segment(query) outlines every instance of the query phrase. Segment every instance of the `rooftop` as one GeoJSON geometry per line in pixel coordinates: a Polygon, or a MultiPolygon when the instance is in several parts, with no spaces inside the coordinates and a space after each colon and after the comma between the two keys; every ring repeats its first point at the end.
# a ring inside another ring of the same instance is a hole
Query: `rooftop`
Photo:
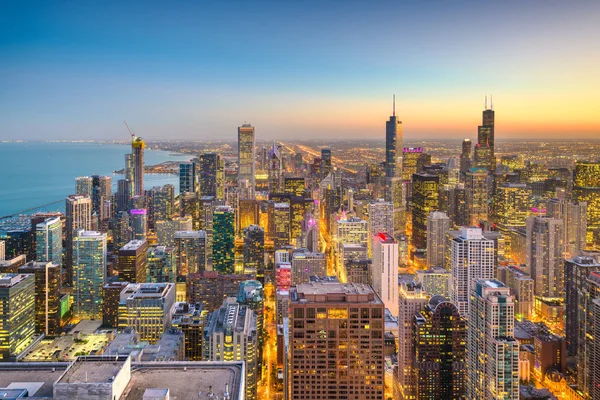
{"type": "Polygon", "coordinates": [[[331,282],[311,282],[309,283],[302,283],[290,289],[290,295],[292,303],[317,302],[357,303],[359,302],[381,304],[381,301],[372,288],[368,285],[353,283],[344,284],[331,282]]]}
{"type": "Polygon", "coordinates": [[[78,357],[60,378],[56,383],[107,383],[112,382],[114,378],[123,367],[125,363],[124,357],[110,356],[101,356],[99,357],[78,357]]]}
{"type": "Polygon", "coordinates": [[[4,273],[0,273],[0,287],[7,288],[9,288],[15,286],[26,279],[32,275],[28,274],[24,274],[4,273]]]}
{"type": "Polygon", "coordinates": [[[120,251],[127,251],[136,250],[143,246],[146,242],[147,241],[141,240],[132,240],[129,242],[120,249],[120,251]]]}

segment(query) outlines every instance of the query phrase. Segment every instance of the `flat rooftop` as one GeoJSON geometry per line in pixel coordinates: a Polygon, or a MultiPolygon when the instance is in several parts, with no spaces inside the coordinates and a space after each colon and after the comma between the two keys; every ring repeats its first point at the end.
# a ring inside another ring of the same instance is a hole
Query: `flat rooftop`
{"type": "Polygon", "coordinates": [[[132,369],[131,379],[124,392],[122,399],[129,400],[142,400],[146,389],[169,389],[171,398],[182,400],[188,400],[209,399],[208,394],[212,386],[213,395],[222,398],[227,384],[231,399],[238,399],[240,395],[240,382],[242,371],[241,362],[235,363],[203,362],[202,364],[190,362],[149,363],[133,364],[132,369]]]}
{"type": "Polygon", "coordinates": [[[58,383],[107,383],[112,382],[112,378],[114,378],[123,367],[125,361],[112,357],[115,361],[108,361],[108,357],[100,357],[103,359],[99,360],[81,358],[77,359],[61,378],[58,383]]]}
{"type": "Polygon", "coordinates": [[[30,397],[40,397],[53,398],[53,385],[68,367],[69,363],[0,363],[0,387],[5,388],[36,388],[28,391],[30,397]]]}
{"type": "Polygon", "coordinates": [[[145,244],[145,240],[132,240],[129,242],[120,249],[120,251],[134,251],[140,248],[145,244]]]}
{"type": "Polygon", "coordinates": [[[292,303],[314,302],[351,303],[356,303],[360,302],[367,303],[382,303],[380,299],[370,285],[351,283],[344,284],[332,282],[312,282],[308,283],[302,283],[290,289],[290,296],[292,303]]]}

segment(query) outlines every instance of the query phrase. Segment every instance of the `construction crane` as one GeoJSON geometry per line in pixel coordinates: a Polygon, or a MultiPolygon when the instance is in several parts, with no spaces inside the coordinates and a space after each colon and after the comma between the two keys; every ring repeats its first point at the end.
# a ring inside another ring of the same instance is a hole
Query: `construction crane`
{"type": "Polygon", "coordinates": [[[123,121],[127,129],[131,135],[132,139],[135,137],[135,133],[132,131],[128,125],[125,120],[123,121]]]}

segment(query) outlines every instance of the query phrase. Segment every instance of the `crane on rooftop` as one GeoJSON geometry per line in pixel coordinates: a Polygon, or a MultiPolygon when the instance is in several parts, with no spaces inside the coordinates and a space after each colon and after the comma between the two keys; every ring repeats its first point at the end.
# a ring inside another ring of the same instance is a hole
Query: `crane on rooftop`
{"type": "Polygon", "coordinates": [[[131,135],[132,139],[136,136],[135,135],[134,131],[132,131],[125,120],[123,121],[127,129],[131,135]]]}

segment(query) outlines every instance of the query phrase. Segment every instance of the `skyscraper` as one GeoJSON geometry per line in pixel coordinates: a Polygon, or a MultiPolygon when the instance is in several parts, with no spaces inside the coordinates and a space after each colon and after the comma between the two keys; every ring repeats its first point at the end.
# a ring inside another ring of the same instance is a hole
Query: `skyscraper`
{"type": "Polygon", "coordinates": [[[60,296],[61,274],[60,265],[52,262],[36,262],[32,261],[19,268],[19,273],[26,274],[33,274],[35,277],[35,308],[36,314],[35,319],[36,333],[42,333],[48,336],[55,336],[60,334],[61,317],[60,312],[60,296]]]}
{"type": "MultiPolygon", "coordinates": [[[[393,203],[387,202],[383,199],[379,199],[378,201],[367,204],[368,220],[368,237],[372,238],[380,232],[394,232],[394,224],[393,203]]],[[[372,254],[372,247],[373,243],[369,239],[368,248],[370,258],[372,254]]]]}
{"type": "Polygon", "coordinates": [[[575,167],[573,174],[573,199],[578,202],[587,202],[587,241],[588,245],[593,244],[600,249],[600,243],[594,243],[594,238],[593,233],[600,228],[600,161],[595,162],[577,161],[575,167]]]}
{"type": "Polygon", "coordinates": [[[148,243],[144,240],[132,240],[120,249],[118,253],[118,265],[119,279],[126,282],[135,283],[142,283],[146,281],[147,253],[148,243]]]}
{"type": "Polygon", "coordinates": [[[196,193],[196,163],[193,161],[188,161],[186,162],[181,162],[179,166],[179,175],[180,193],[196,193]]]}
{"type": "Polygon", "coordinates": [[[234,274],[234,245],[235,237],[234,218],[235,220],[234,210],[228,206],[218,206],[214,212],[213,217],[213,233],[212,256],[213,270],[217,271],[224,274],[234,274]]]}
{"type": "Polygon", "coordinates": [[[265,256],[264,241],[264,229],[263,229],[257,225],[250,225],[248,228],[244,229],[244,269],[247,269],[256,271],[256,279],[259,281],[264,283],[265,264],[264,260],[265,256]]]}
{"type": "Polygon", "coordinates": [[[547,216],[552,218],[561,219],[563,222],[563,239],[565,250],[565,258],[569,258],[577,256],[580,252],[586,250],[587,220],[587,203],[583,202],[573,202],[563,199],[559,199],[553,198],[547,204],[547,216]]]}
{"type": "Polygon", "coordinates": [[[460,159],[460,173],[464,176],[471,167],[471,161],[472,143],[470,139],[464,139],[462,143],[462,149],[460,159]]]}
{"type": "Polygon", "coordinates": [[[103,306],[103,286],[106,278],[107,268],[107,234],[93,231],[86,231],[80,229],[75,232],[73,240],[73,268],[74,272],[73,291],[73,315],[79,318],[98,319],[102,318],[103,306]]]}
{"type": "Polygon", "coordinates": [[[471,168],[466,173],[465,185],[467,210],[469,215],[470,225],[477,226],[483,221],[488,221],[488,199],[489,199],[487,183],[488,171],[483,168],[471,168]]]}
{"type": "Polygon", "coordinates": [[[75,194],[90,197],[91,199],[92,195],[92,178],[88,176],[83,176],[75,178],[75,194]]]}
{"type": "Polygon", "coordinates": [[[177,255],[176,268],[177,277],[185,278],[189,273],[201,273],[205,271],[208,265],[207,258],[206,233],[203,231],[177,231],[174,236],[174,241],[177,255]]]}
{"type": "Polygon", "coordinates": [[[372,264],[373,278],[373,288],[383,302],[385,306],[394,316],[398,316],[398,242],[391,236],[387,233],[383,232],[373,236],[373,260],[372,264]]]}
{"type": "Polygon", "coordinates": [[[328,174],[332,172],[332,154],[331,149],[321,149],[321,173],[323,178],[327,176],[328,174]]]}
{"type": "Polygon", "coordinates": [[[577,387],[579,391],[583,393],[583,398],[594,400],[600,398],[600,317],[600,272],[591,272],[587,278],[580,292],[578,330],[576,362],[577,368],[577,387]]]}
{"type": "Polygon", "coordinates": [[[463,227],[459,235],[451,241],[451,252],[450,257],[452,269],[451,301],[457,306],[460,313],[464,318],[468,315],[469,299],[472,282],[478,279],[492,279],[495,275],[495,266],[494,241],[490,239],[484,238],[481,228],[463,227]]]}
{"type": "Polygon", "coordinates": [[[283,163],[281,155],[278,149],[276,147],[274,142],[273,145],[268,155],[268,182],[269,192],[276,193],[283,192],[284,189],[283,184],[283,163]]]}
{"type": "Polygon", "coordinates": [[[478,128],[478,138],[474,153],[474,167],[483,168],[492,173],[495,171],[496,164],[494,138],[495,134],[494,131],[495,115],[491,101],[490,104],[490,108],[487,107],[487,96],[486,99],[485,110],[483,111],[482,124],[478,128]]]}
{"type": "Polygon", "coordinates": [[[144,152],[145,144],[144,140],[140,137],[133,137],[132,140],[133,168],[133,179],[134,195],[139,196],[143,196],[144,192],[144,152]]]}
{"type": "Polygon", "coordinates": [[[446,214],[438,211],[433,211],[427,218],[427,264],[428,268],[439,267],[444,267],[446,254],[446,236],[450,228],[450,220],[446,214]]]}
{"type": "Polygon", "coordinates": [[[146,209],[130,209],[130,215],[129,219],[131,228],[132,235],[132,239],[141,241],[146,240],[147,232],[147,213],[146,209]]]}
{"type": "Polygon", "coordinates": [[[346,399],[382,399],[384,395],[384,360],[383,356],[384,340],[384,305],[372,288],[357,284],[319,283],[304,283],[290,289],[290,343],[291,399],[327,399],[331,400],[346,399]]]}
{"type": "Polygon", "coordinates": [[[564,281],[563,256],[564,245],[563,238],[563,224],[562,220],[540,216],[531,216],[526,219],[527,247],[526,253],[528,274],[534,279],[534,295],[544,297],[563,297],[564,293],[564,281]]]}
{"type": "Polygon", "coordinates": [[[297,285],[301,283],[309,282],[310,276],[323,276],[327,274],[326,258],[324,253],[314,253],[310,252],[306,249],[298,249],[293,252],[291,261],[292,267],[292,285],[297,285]]]}
{"type": "Polygon", "coordinates": [[[200,196],[213,196],[218,199],[224,199],[224,164],[222,159],[218,153],[205,153],[200,156],[198,171],[199,177],[199,186],[200,196]]]}
{"type": "Polygon", "coordinates": [[[60,271],[62,264],[62,223],[60,217],[56,217],[54,218],[49,218],[42,222],[36,225],[36,260],[42,262],[51,262],[59,266],[60,271]]]}
{"type": "Polygon", "coordinates": [[[465,320],[461,317],[456,306],[442,295],[434,295],[422,310],[415,315],[414,355],[417,386],[416,399],[438,399],[459,400],[465,397],[466,350],[466,336],[467,332],[465,320]]]}
{"type": "Polygon", "coordinates": [[[0,309],[0,361],[16,361],[14,357],[27,348],[32,342],[34,338],[35,328],[35,279],[34,275],[26,274],[0,273],[0,303],[2,306],[0,309]]]}
{"type": "MultiPolygon", "coordinates": [[[[580,349],[579,338],[586,335],[579,332],[584,329],[584,325],[581,319],[586,317],[585,303],[585,298],[588,294],[587,287],[587,280],[592,272],[600,273],[600,261],[593,257],[585,256],[578,256],[564,261],[565,297],[565,311],[566,317],[565,332],[565,336],[567,343],[567,351],[572,355],[577,355],[580,349]]],[[[597,258],[600,255],[596,254],[597,258]]]]}
{"type": "Polygon", "coordinates": [[[421,285],[413,282],[407,282],[403,281],[400,285],[399,292],[398,338],[398,378],[401,394],[401,399],[409,400],[416,399],[417,387],[416,375],[414,359],[415,349],[415,343],[414,339],[415,329],[415,315],[425,307],[430,296],[425,293],[421,285]]]}
{"type": "Polygon", "coordinates": [[[529,215],[532,202],[532,191],[526,184],[514,183],[500,183],[495,188],[493,200],[493,215],[492,222],[497,223],[501,229],[506,229],[516,227],[525,227],[525,218],[529,215]]]}
{"type": "Polygon", "coordinates": [[[393,113],[389,120],[386,123],[386,161],[385,165],[386,169],[386,178],[401,177],[402,159],[402,122],[398,120],[395,111],[395,96],[394,94],[393,113]]]}
{"type": "Polygon", "coordinates": [[[439,210],[439,176],[422,173],[413,174],[413,194],[412,225],[413,237],[412,235],[413,246],[418,250],[425,250],[427,246],[427,218],[431,212],[439,210]]]}
{"type": "Polygon", "coordinates": [[[91,229],[91,217],[92,205],[90,197],[78,195],[72,195],[66,198],[66,228],[65,237],[66,255],[65,259],[66,275],[66,283],[73,283],[73,238],[76,230],[80,229],[87,230],[91,229]]]}
{"type": "Polygon", "coordinates": [[[467,382],[467,398],[471,399],[492,400],[519,400],[519,343],[514,337],[514,300],[509,288],[501,282],[494,279],[476,279],[471,284],[467,342],[467,363],[468,367],[467,382]]]}
{"type": "Polygon", "coordinates": [[[269,228],[269,236],[272,238],[275,248],[290,244],[291,240],[290,238],[291,234],[290,229],[290,203],[274,203],[269,205],[271,211],[269,218],[270,227],[269,228]]]}
{"type": "Polygon", "coordinates": [[[255,144],[255,128],[249,124],[244,124],[240,127],[238,127],[238,182],[245,180],[249,181],[251,198],[254,198],[255,178],[255,165],[256,161],[255,144]]]}

